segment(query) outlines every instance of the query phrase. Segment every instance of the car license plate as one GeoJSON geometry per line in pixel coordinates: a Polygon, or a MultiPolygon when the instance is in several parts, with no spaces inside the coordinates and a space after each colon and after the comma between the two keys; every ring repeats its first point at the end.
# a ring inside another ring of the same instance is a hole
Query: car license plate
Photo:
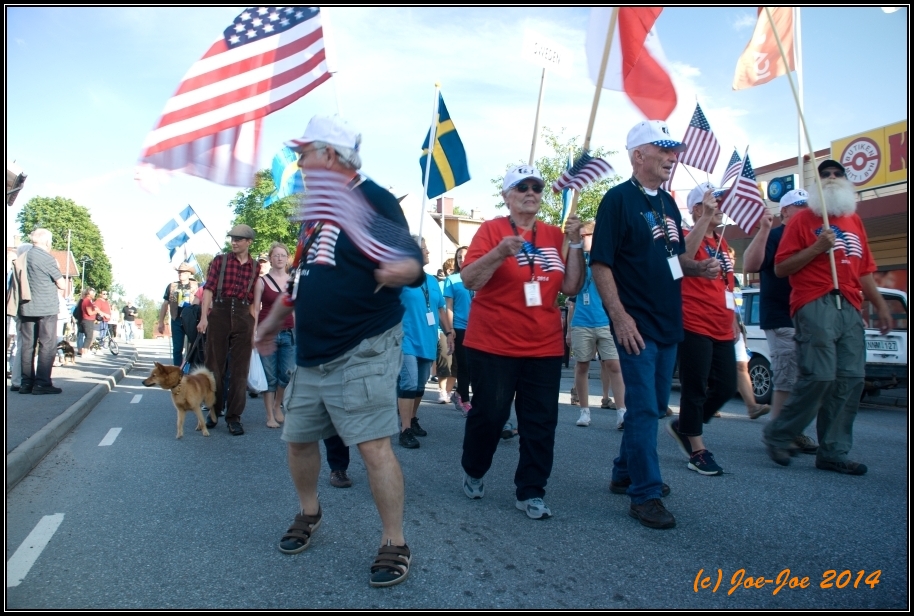
{"type": "Polygon", "coordinates": [[[892,351],[898,351],[898,346],[896,341],[888,340],[866,340],[866,346],[867,350],[892,351]]]}

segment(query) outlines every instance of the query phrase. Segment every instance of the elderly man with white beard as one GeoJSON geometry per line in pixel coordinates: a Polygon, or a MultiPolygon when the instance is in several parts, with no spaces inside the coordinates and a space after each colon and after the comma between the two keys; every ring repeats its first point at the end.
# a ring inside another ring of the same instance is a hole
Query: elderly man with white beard
{"type": "Polygon", "coordinates": [[[877,308],[881,332],[885,335],[892,327],[892,318],[888,307],[878,291],[872,274],[876,267],[869,249],[863,224],[856,212],[856,197],[853,184],[845,178],[845,167],[832,159],[818,165],[830,227],[824,228],[819,192],[811,192],[807,209],[793,216],[786,228],[775,258],[775,271],[778,277],[789,276],[791,285],[790,310],[796,332],[798,379],[779,416],[768,424],[764,432],[764,440],[771,460],[786,467],[795,453],[792,442],[816,416],[819,444],[815,462],[817,468],[852,475],[864,475],[868,470],[864,464],[849,460],[847,456],[852,446],[852,430],[863,387],[865,356],[864,325],[859,311],[864,295],[877,308]],[[839,289],[834,288],[828,252],[833,247],[839,289]]]}

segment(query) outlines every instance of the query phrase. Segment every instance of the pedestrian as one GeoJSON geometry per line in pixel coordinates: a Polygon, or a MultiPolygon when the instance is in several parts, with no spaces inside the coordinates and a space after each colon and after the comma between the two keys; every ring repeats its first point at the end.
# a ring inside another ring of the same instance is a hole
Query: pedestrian
{"type": "MultiPolygon", "coordinates": [[[[509,170],[502,181],[502,194],[510,215],[484,222],[476,232],[461,267],[461,279],[466,288],[475,291],[465,337],[473,390],[472,403],[466,422],[461,463],[464,471],[463,490],[470,499],[484,497],[484,477],[492,465],[494,453],[511,412],[511,403],[514,399],[520,438],[520,453],[515,476],[516,507],[532,519],[548,518],[553,514],[543,499],[552,467],[564,344],[560,313],[556,301],[559,292],[574,296],[585,281],[579,218],[570,215],[563,230],[537,220],[545,182],[537,167],[522,165],[509,170]],[[563,236],[570,244],[566,263],[562,256],[563,236]]],[[[458,380],[464,375],[461,365],[458,380]]]]}
{"type": "Polygon", "coordinates": [[[109,324],[112,312],[110,304],[108,300],[108,291],[102,290],[95,302],[98,313],[96,316],[96,325],[97,331],[96,335],[102,342],[109,331],[109,324]]]}
{"type": "Polygon", "coordinates": [[[163,302],[158,317],[158,332],[164,336],[165,331],[164,322],[167,313],[170,317],[173,359],[173,365],[180,366],[183,362],[185,343],[185,332],[181,318],[182,311],[191,304],[192,299],[198,288],[198,282],[192,278],[195,271],[193,266],[185,262],[180,264],[177,269],[179,280],[171,283],[167,286],[163,295],[163,302]]]}
{"type": "Polygon", "coordinates": [[[7,283],[7,306],[8,334],[7,357],[11,382],[11,391],[19,391],[21,385],[22,369],[22,344],[18,334],[19,324],[20,306],[24,303],[32,300],[26,271],[27,267],[27,258],[26,254],[33,246],[29,243],[21,243],[17,249],[16,258],[12,261],[7,283]]]}
{"type": "Polygon", "coordinates": [[[456,409],[466,415],[470,409],[470,394],[471,370],[464,345],[464,341],[474,292],[467,289],[462,280],[461,271],[468,246],[459,246],[455,253],[454,264],[454,272],[446,278],[444,285],[444,294],[449,316],[454,328],[454,352],[452,360],[452,370],[456,372],[456,392],[452,398],[456,409]]]}
{"type": "Polygon", "coordinates": [[[91,348],[95,335],[98,311],[95,304],[96,291],[93,287],[88,287],[82,291],[79,306],[79,312],[81,316],[80,325],[83,335],[83,339],[82,343],[79,347],[79,353],[81,357],[86,355],[91,348]]]}
{"type": "Polygon", "coordinates": [[[323,514],[316,487],[321,464],[318,441],[338,434],[345,446],[357,445],[365,463],[371,490],[382,524],[380,547],[370,570],[369,583],[372,587],[392,586],[407,579],[412,555],[403,534],[403,477],[389,438],[398,432],[395,404],[397,377],[402,361],[403,306],[400,300],[401,286],[419,287],[425,280],[419,246],[409,238],[408,224],[394,195],[359,174],[361,136],[338,116],[314,116],[301,137],[285,144],[299,153],[299,165],[310,180],[307,196],[313,200],[302,212],[302,224],[291,294],[284,296],[258,328],[258,349],[267,355],[275,350],[274,338],[286,316],[295,309],[297,366],[285,396],[285,420],[281,439],[287,442],[290,471],[301,509],[277,546],[282,553],[293,554],[306,550],[323,514]],[[382,227],[384,232],[376,235],[368,231],[382,227]]]}
{"type": "MultiPolygon", "coordinates": [[[[453,325],[452,311],[447,311],[448,318],[452,325],[451,334],[446,334],[439,326],[436,361],[433,367],[435,374],[434,380],[438,386],[438,395],[437,404],[447,404],[450,400],[451,392],[454,388],[456,381],[456,366],[453,360],[454,355],[453,350],[456,338],[455,329],[453,325]]],[[[444,290],[447,277],[454,273],[455,261],[452,257],[444,261],[438,277],[439,292],[444,296],[444,290]]]]}
{"type": "Polygon", "coordinates": [[[128,343],[133,341],[134,335],[135,321],[137,313],[137,308],[133,305],[132,301],[128,299],[122,311],[123,315],[124,331],[125,338],[128,343]]]}

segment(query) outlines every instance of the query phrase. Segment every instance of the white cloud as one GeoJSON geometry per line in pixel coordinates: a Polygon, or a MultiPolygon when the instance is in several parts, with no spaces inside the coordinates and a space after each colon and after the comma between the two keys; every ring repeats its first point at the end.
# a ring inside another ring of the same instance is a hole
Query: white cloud
{"type": "Polygon", "coordinates": [[[740,31],[754,28],[758,20],[758,15],[750,12],[741,13],[733,19],[732,24],[734,30],[740,31]]]}

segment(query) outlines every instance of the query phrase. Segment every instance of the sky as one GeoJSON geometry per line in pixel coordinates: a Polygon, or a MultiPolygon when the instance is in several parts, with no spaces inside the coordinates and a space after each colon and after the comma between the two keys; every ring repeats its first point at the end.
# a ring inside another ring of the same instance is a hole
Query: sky
{"type": "MultiPolygon", "coordinates": [[[[196,252],[216,252],[233,220],[229,203],[239,190],[177,173],[152,194],[139,188],[133,177],[142,144],[187,70],[245,7],[177,8],[54,8],[6,7],[6,155],[29,175],[15,206],[7,208],[7,244],[18,227],[14,217],[32,196],[63,196],[87,207],[102,233],[116,280],[134,300],[140,293],[157,299],[175,275],[155,232],[178,211],[191,203],[210,232],[194,236],[189,247],[196,252]]],[[[436,81],[465,147],[472,179],[448,193],[464,211],[481,210],[486,218],[499,215],[493,182],[512,163],[526,162],[529,157],[542,69],[522,58],[524,32],[532,31],[570,51],[570,67],[547,73],[539,126],[583,142],[595,90],[587,74],[584,44],[589,8],[324,8],[336,72],[329,81],[264,121],[260,166],[266,168],[285,140],[300,136],[312,115],[339,113],[362,134],[363,172],[398,195],[422,196],[420,150],[430,123],[436,81]]],[[[667,122],[674,137],[682,137],[698,100],[721,145],[721,159],[710,180],[717,182],[733,149],[748,150],[754,167],[797,156],[797,113],[786,77],[741,92],[730,89],[737,60],[749,41],[756,19],[756,7],[670,7],[664,9],[655,25],[680,102],[667,122]]],[[[802,8],[801,13],[803,88],[808,126],[814,149],[828,148],[830,141],[908,119],[908,8],[888,14],[879,8],[802,8]]],[[[607,158],[622,177],[632,172],[624,148],[626,132],[643,118],[622,92],[603,90],[590,145],[615,152],[607,158]]],[[[690,189],[695,182],[679,171],[673,189],[690,189]]],[[[549,154],[539,138],[536,156],[549,154]]]]}

